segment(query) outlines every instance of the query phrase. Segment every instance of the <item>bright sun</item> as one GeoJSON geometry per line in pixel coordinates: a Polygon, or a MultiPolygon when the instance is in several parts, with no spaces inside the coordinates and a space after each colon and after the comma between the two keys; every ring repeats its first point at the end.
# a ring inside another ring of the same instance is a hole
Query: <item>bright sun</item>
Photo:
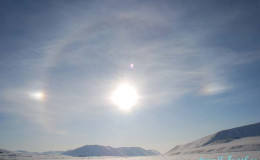
{"type": "Polygon", "coordinates": [[[132,86],[128,84],[125,83],[120,85],[119,86],[112,94],[111,99],[115,105],[117,105],[119,109],[121,109],[123,111],[129,111],[135,104],[136,106],[137,100],[138,102],[139,97],[135,88],[132,86]]]}

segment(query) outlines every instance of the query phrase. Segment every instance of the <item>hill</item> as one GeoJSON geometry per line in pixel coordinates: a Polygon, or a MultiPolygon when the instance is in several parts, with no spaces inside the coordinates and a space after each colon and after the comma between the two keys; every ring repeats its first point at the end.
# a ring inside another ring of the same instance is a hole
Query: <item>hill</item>
{"type": "Polygon", "coordinates": [[[253,124],[239,127],[225,130],[216,133],[202,138],[192,142],[183,145],[179,145],[175,147],[166,153],[166,155],[186,154],[193,153],[215,153],[224,152],[245,151],[256,151],[260,150],[260,123],[255,123],[257,124],[253,124]]]}
{"type": "Polygon", "coordinates": [[[142,148],[138,147],[126,147],[114,148],[109,146],[93,145],[86,145],[76,149],[67,151],[61,154],[67,155],[81,157],[100,156],[146,156],[159,155],[161,154],[157,151],[151,150],[146,150],[142,148]]]}

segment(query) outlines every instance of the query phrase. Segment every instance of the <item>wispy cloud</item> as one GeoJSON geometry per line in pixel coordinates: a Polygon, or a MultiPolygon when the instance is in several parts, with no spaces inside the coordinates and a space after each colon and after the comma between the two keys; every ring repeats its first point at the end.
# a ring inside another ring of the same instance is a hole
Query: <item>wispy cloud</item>
{"type": "Polygon", "coordinates": [[[237,11],[229,16],[220,13],[213,21],[210,16],[198,22],[192,20],[190,10],[185,10],[181,7],[165,6],[161,8],[154,5],[148,6],[131,3],[128,9],[119,9],[119,4],[110,4],[110,8],[100,6],[94,3],[93,10],[81,10],[79,15],[74,15],[66,17],[69,23],[60,31],[63,36],[55,37],[41,48],[37,48],[41,56],[36,58],[20,58],[27,74],[25,86],[21,89],[2,91],[7,102],[13,102],[12,107],[1,108],[3,110],[25,116],[51,131],[64,133],[56,128],[64,119],[72,115],[87,116],[94,113],[101,108],[109,108],[110,104],[108,98],[114,88],[119,82],[126,81],[134,84],[142,97],[140,105],[145,107],[152,106],[162,106],[167,103],[172,102],[188,94],[207,96],[224,93],[235,88],[228,77],[230,69],[235,66],[259,60],[258,51],[243,53],[224,47],[209,45],[211,37],[219,32],[220,28],[228,24],[231,19],[238,19],[240,15],[237,11]],[[34,90],[40,89],[46,91],[48,97],[44,103],[34,102],[26,96],[27,89],[34,90]],[[128,67],[132,62],[135,66],[132,71],[128,67]],[[76,20],[71,20],[76,16],[76,20]],[[209,27],[205,23],[209,23],[209,27]]]}

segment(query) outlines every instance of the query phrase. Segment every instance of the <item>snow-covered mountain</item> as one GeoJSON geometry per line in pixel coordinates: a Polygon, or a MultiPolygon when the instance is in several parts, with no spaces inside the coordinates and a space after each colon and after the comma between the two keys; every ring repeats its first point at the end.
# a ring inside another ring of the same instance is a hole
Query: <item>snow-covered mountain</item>
{"type": "Polygon", "coordinates": [[[15,158],[17,155],[18,154],[12,151],[7,150],[0,148],[0,160],[4,159],[15,158]]]}
{"type": "Polygon", "coordinates": [[[13,152],[3,149],[0,148],[0,154],[11,153],[13,152]]]}
{"type": "Polygon", "coordinates": [[[41,152],[41,154],[45,154],[50,155],[51,154],[52,155],[56,155],[61,154],[65,151],[48,151],[44,152],[41,152]]]}
{"type": "Polygon", "coordinates": [[[114,148],[121,153],[123,153],[123,155],[128,156],[147,156],[158,155],[162,154],[160,152],[153,150],[146,150],[142,148],[138,147],[122,147],[118,148],[114,148]]]}
{"type": "Polygon", "coordinates": [[[224,152],[245,151],[260,151],[260,123],[255,123],[257,124],[253,124],[235,128],[224,130],[197,140],[183,145],[179,145],[175,147],[166,153],[166,155],[186,154],[195,153],[215,153],[224,152]]]}
{"type": "Polygon", "coordinates": [[[138,147],[126,147],[114,148],[109,146],[91,145],[87,145],[76,149],[67,151],[62,154],[66,155],[82,157],[91,156],[148,156],[155,155],[159,155],[161,154],[157,151],[151,150],[146,150],[142,148],[138,147]]]}
{"type": "Polygon", "coordinates": [[[70,150],[63,153],[64,155],[77,156],[81,157],[86,156],[123,156],[123,154],[119,152],[115,149],[109,146],[92,145],[87,145],[79,148],[73,149],[75,150],[70,150]]]}

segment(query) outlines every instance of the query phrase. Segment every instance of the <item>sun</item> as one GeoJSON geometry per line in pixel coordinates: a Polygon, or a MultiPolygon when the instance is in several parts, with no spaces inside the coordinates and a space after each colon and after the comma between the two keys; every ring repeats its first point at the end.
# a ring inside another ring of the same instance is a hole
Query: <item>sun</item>
{"type": "Polygon", "coordinates": [[[112,102],[116,105],[117,105],[118,108],[123,111],[128,111],[134,106],[135,106],[139,98],[139,97],[135,88],[132,86],[126,83],[122,83],[124,84],[119,85],[117,89],[112,93],[111,98],[112,102]]]}

